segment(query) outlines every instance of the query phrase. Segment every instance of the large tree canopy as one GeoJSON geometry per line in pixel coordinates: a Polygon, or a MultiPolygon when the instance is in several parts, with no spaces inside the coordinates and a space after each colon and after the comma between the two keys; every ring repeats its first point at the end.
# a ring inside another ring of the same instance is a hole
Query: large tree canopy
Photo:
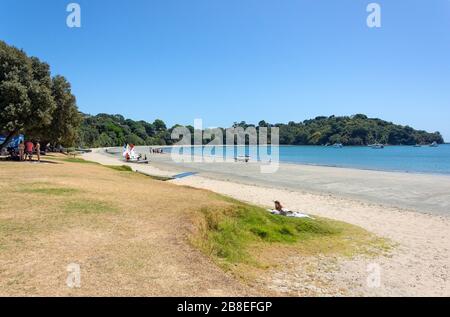
{"type": "Polygon", "coordinates": [[[52,119],[49,126],[45,126],[37,131],[36,135],[52,144],[74,145],[78,137],[78,129],[82,119],[81,114],[80,114],[76,105],[76,98],[71,92],[71,84],[62,76],[57,76],[52,79],[52,95],[56,103],[56,107],[52,114],[52,119]]]}
{"type": "Polygon", "coordinates": [[[6,134],[7,138],[5,144],[16,134],[22,131],[30,131],[49,124],[51,119],[51,115],[56,106],[52,96],[51,85],[51,80],[49,66],[35,58],[30,58],[22,51],[8,45],[0,40],[0,130],[6,134]]]}
{"type": "Polygon", "coordinates": [[[70,85],[64,77],[58,76],[52,79],[49,65],[34,57],[29,57],[22,51],[5,43],[0,40],[0,133],[6,135],[6,140],[0,147],[8,144],[12,137],[19,133],[25,133],[29,137],[37,138],[57,144],[72,145],[77,137],[77,128],[81,121],[76,105],[75,98],[71,93],[70,85]]]}

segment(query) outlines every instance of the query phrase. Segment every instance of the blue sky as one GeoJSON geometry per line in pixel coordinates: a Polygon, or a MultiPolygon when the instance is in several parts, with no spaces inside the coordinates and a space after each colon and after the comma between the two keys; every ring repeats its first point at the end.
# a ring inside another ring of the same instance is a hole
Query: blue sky
{"type": "Polygon", "coordinates": [[[70,80],[81,110],[88,113],[120,113],[129,118],[150,120],[161,118],[169,124],[193,124],[194,118],[203,118],[205,126],[228,126],[235,121],[257,122],[262,119],[271,122],[300,121],[320,115],[344,115],[362,113],[422,129],[442,132],[446,140],[450,140],[450,0],[415,0],[377,1],[382,7],[382,28],[372,30],[366,26],[366,5],[373,1],[351,0],[134,0],[130,1],[96,0],[0,0],[0,39],[48,62],[54,74],[62,74],[70,80]],[[80,3],[82,11],[82,29],[71,29],[66,26],[66,6],[71,2],[80,3]]]}

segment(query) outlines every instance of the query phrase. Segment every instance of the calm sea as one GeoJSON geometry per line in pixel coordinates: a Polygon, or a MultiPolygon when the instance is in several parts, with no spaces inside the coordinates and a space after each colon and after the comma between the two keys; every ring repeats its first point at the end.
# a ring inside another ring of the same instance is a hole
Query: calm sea
{"type": "MultiPolygon", "coordinates": [[[[423,173],[450,174],[450,144],[445,144],[438,147],[433,147],[425,146],[421,147],[405,146],[388,146],[383,149],[373,149],[369,147],[347,147],[339,148],[319,146],[279,146],[279,162],[342,167],[377,170],[410,172],[423,173]]],[[[210,147],[197,147],[189,149],[192,154],[199,155],[203,152],[205,156],[213,156],[220,157],[226,154],[228,158],[233,158],[240,155],[250,155],[252,160],[261,158],[256,148],[248,147],[226,147],[218,146],[215,150],[210,147]]],[[[261,153],[265,151],[270,153],[270,149],[260,148],[261,153]]],[[[166,148],[166,153],[173,150],[170,148],[166,148]]]]}

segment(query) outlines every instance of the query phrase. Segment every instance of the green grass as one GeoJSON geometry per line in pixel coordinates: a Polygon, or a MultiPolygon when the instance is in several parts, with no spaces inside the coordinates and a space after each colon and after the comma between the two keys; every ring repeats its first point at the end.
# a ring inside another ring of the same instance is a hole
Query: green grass
{"type": "MultiPolygon", "coordinates": [[[[53,157],[50,159],[55,160],[62,161],[72,163],[91,164],[95,164],[100,165],[102,164],[100,164],[96,162],[86,160],[82,158],[55,158],[53,157]]],[[[133,170],[130,166],[124,165],[118,166],[110,165],[101,165],[107,168],[115,170],[121,172],[133,172],[133,170]]],[[[138,172],[136,173],[138,173],[159,181],[168,181],[174,179],[170,177],[159,176],[146,174],[138,172]]]]}
{"type": "Polygon", "coordinates": [[[70,158],[63,158],[62,161],[72,163],[92,164],[99,164],[99,163],[87,160],[80,158],[72,157],[68,157],[70,158]]]}
{"type": "Polygon", "coordinates": [[[166,181],[173,180],[173,178],[169,177],[160,176],[152,175],[145,175],[155,180],[162,181],[166,181]]]}
{"type": "Polygon", "coordinates": [[[59,188],[55,187],[53,188],[33,188],[21,190],[21,192],[30,193],[34,193],[47,195],[60,196],[68,195],[71,194],[76,193],[79,191],[77,189],[69,188],[59,188]]]}
{"type": "Polygon", "coordinates": [[[101,214],[106,213],[117,212],[118,210],[116,207],[104,202],[92,200],[85,200],[81,201],[72,201],[66,202],[63,206],[62,210],[66,213],[91,214],[101,214]]]}
{"type": "Polygon", "coordinates": [[[109,165],[102,165],[104,166],[111,169],[121,172],[133,172],[132,168],[130,166],[124,165],[119,166],[109,165]]]}
{"type": "Polygon", "coordinates": [[[54,156],[51,154],[49,154],[45,156],[45,160],[73,163],[90,164],[94,164],[99,165],[99,163],[92,161],[86,160],[82,158],[78,157],[76,157],[70,156],[72,157],[66,156],[54,156]]]}
{"type": "Polygon", "coordinates": [[[250,256],[245,249],[252,243],[262,242],[273,243],[292,244],[301,240],[310,239],[316,236],[331,235],[339,234],[341,230],[332,226],[328,223],[322,220],[315,220],[303,218],[291,218],[273,215],[258,207],[242,204],[240,204],[227,210],[222,211],[203,209],[202,212],[205,218],[208,232],[207,234],[211,250],[213,255],[231,262],[239,262],[250,256]]]}
{"type": "MultiPolygon", "coordinates": [[[[93,161],[86,160],[82,158],[73,157],[61,158],[56,158],[52,157],[51,159],[66,162],[72,163],[91,164],[101,165],[101,164],[98,163],[93,161]]],[[[126,165],[114,166],[116,165],[102,165],[103,166],[107,168],[122,172],[131,172],[133,171],[131,167],[126,165]]]]}
{"type": "Polygon", "coordinates": [[[203,227],[200,231],[201,237],[194,241],[202,250],[226,266],[242,263],[259,266],[258,260],[254,256],[257,251],[268,246],[275,246],[279,248],[287,247],[296,248],[305,255],[322,253],[327,254],[331,253],[348,256],[361,253],[368,254],[375,250],[387,250],[387,243],[382,239],[377,238],[360,228],[346,223],[320,218],[311,219],[307,218],[293,218],[273,215],[262,208],[243,203],[227,198],[222,199],[231,202],[230,206],[221,210],[204,208],[201,210],[203,217],[203,227]]]}

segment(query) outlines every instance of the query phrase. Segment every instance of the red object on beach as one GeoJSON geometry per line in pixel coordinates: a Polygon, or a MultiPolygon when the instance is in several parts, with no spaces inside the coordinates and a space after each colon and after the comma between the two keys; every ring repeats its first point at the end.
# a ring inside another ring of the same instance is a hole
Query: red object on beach
{"type": "Polygon", "coordinates": [[[26,144],[26,150],[28,153],[32,153],[33,151],[33,143],[31,141],[27,141],[26,144]]]}

